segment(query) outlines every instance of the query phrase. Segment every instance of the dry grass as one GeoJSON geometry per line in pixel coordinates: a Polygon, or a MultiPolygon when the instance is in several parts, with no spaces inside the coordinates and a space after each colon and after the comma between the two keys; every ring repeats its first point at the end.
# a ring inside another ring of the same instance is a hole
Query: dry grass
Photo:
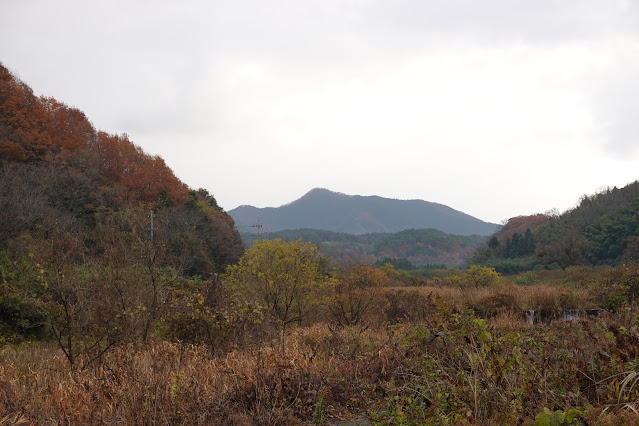
{"type": "MultiPolygon", "coordinates": [[[[508,421],[531,419],[546,406],[554,410],[589,403],[602,407],[616,398],[608,379],[639,359],[639,315],[631,310],[573,323],[556,322],[535,326],[525,323],[522,313],[527,309],[555,311],[562,308],[586,308],[592,306],[590,291],[569,286],[537,284],[523,286],[505,283],[497,287],[463,290],[451,287],[395,287],[386,292],[388,307],[370,329],[356,328],[335,329],[324,323],[292,328],[283,351],[275,340],[259,346],[237,346],[225,353],[213,353],[203,346],[156,341],[118,346],[87,370],[72,372],[60,350],[50,344],[24,345],[0,350],[0,424],[212,424],[263,425],[315,423],[326,424],[336,420],[368,416],[371,409],[392,423],[401,413],[391,412],[396,396],[412,402],[426,395],[418,407],[411,407],[414,416],[437,416],[449,409],[469,414],[465,421],[480,423],[491,418],[498,423],[501,415],[510,409],[508,421]],[[467,308],[489,312],[486,322],[478,321],[467,308]]],[[[634,420],[618,410],[608,416],[634,420]]]]}
{"type": "Polygon", "coordinates": [[[290,336],[286,351],[270,346],[255,349],[237,350],[215,358],[202,346],[187,346],[159,341],[142,346],[126,345],[111,351],[100,366],[89,370],[72,372],[65,368],[64,361],[56,351],[49,347],[36,349],[28,347],[6,350],[0,356],[0,417],[18,415],[32,423],[103,424],[293,424],[297,421],[312,419],[314,409],[321,396],[327,403],[326,417],[348,417],[348,410],[361,410],[383,391],[381,384],[399,360],[388,346],[388,335],[378,332],[356,332],[348,329],[332,334],[324,324],[298,329],[290,336]]]}
{"type": "Polygon", "coordinates": [[[530,324],[525,320],[523,315],[507,311],[503,312],[499,312],[494,316],[488,319],[488,323],[491,327],[495,327],[505,331],[513,332],[517,331],[521,331],[523,329],[529,329],[534,326],[530,324]]]}
{"type": "Polygon", "coordinates": [[[563,286],[554,286],[543,284],[538,284],[523,286],[507,282],[497,287],[488,287],[472,288],[463,290],[457,287],[444,286],[440,287],[433,286],[413,287],[394,287],[393,290],[416,290],[423,296],[437,295],[458,309],[467,307],[480,311],[496,311],[510,310],[517,314],[529,309],[541,310],[578,309],[587,309],[599,307],[593,297],[591,291],[586,287],[578,288],[563,286]]]}
{"type": "Polygon", "coordinates": [[[457,287],[443,286],[430,286],[408,287],[402,287],[398,286],[396,287],[390,287],[389,290],[397,291],[400,290],[414,290],[421,294],[425,296],[433,295],[434,296],[436,295],[450,301],[455,300],[460,298],[463,293],[461,289],[457,287]]]}
{"type": "Polygon", "coordinates": [[[394,394],[415,401],[417,390],[427,396],[422,405],[412,408],[414,416],[437,416],[450,408],[449,402],[455,402],[464,414],[471,423],[531,419],[546,406],[554,410],[590,402],[602,405],[617,400],[606,379],[625,370],[627,363],[639,356],[635,311],[572,324],[559,322],[537,327],[525,324],[520,316],[510,311],[500,311],[483,325],[466,312],[455,313],[441,309],[420,321],[381,327],[364,331],[354,328],[334,330],[323,324],[294,328],[288,338],[285,350],[274,344],[236,349],[223,355],[214,355],[203,346],[188,346],[162,341],[152,341],[144,345],[127,344],[116,348],[90,370],[70,372],[58,350],[49,345],[25,346],[5,349],[0,354],[0,424],[212,424],[263,425],[315,423],[324,424],[341,419],[368,417],[369,409],[390,420],[401,413],[392,412],[394,394]],[[435,400],[440,392],[449,392],[443,400],[435,400]],[[502,418],[505,408],[512,407],[513,412],[502,418]],[[615,354],[615,361],[605,354],[615,354]],[[490,349],[481,342],[490,342],[490,349]]]}

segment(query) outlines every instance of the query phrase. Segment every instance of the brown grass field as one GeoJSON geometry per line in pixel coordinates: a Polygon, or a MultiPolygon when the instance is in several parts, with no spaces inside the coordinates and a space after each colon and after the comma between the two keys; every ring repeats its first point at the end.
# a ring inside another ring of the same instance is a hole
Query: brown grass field
{"type": "Polygon", "coordinates": [[[563,321],[557,316],[535,325],[528,324],[521,313],[527,309],[558,311],[563,308],[585,309],[595,306],[594,294],[588,288],[563,283],[519,285],[506,281],[496,288],[462,289],[444,286],[398,287],[387,289],[385,309],[372,313],[365,326],[337,328],[325,319],[291,328],[283,349],[272,335],[240,345],[235,343],[215,352],[202,345],[152,339],[146,343],[128,343],[116,347],[86,369],[70,368],[61,350],[51,343],[28,343],[6,347],[0,351],[0,425],[27,424],[127,424],[160,425],[169,424],[278,425],[305,424],[417,424],[639,424],[639,394],[635,385],[639,366],[639,311],[631,306],[574,321],[563,321]]]}

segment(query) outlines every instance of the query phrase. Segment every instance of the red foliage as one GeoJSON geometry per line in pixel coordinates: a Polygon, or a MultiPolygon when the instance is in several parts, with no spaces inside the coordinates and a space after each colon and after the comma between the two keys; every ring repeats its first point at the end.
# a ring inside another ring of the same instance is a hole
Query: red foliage
{"type": "Polygon", "coordinates": [[[18,80],[5,68],[0,65],[0,153],[3,157],[19,161],[27,161],[43,154],[52,146],[51,135],[45,131],[47,116],[38,99],[27,85],[18,80]]]}
{"type": "Polygon", "coordinates": [[[509,219],[507,223],[497,234],[500,240],[504,241],[508,238],[511,238],[515,233],[524,234],[527,229],[533,229],[548,222],[549,218],[546,214],[536,214],[535,215],[525,216],[519,216],[509,219]]]}
{"type": "Polygon", "coordinates": [[[173,172],[159,156],[150,156],[130,141],[127,135],[111,135],[104,132],[97,132],[81,110],[71,108],[50,97],[36,97],[28,86],[19,80],[0,64],[0,158],[23,162],[39,160],[46,161],[48,155],[55,155],[63,151],[73,152],[85,147],[89,154],[96,157],[104,185],[117,187],[122,200],[129,203],[164,203],[183,204],[188,198],[188,187],[175,176],[173,172]]]}
{"type": "Polygon", "coordinates": [[[187,201],[188,195],[188,187],[177,178],[161,157],[148,155],[139,147],[130,142],[127,135],[110,135],[100,131],[94,149],[100,160],[100,166],[103,174],[119,184],[123,193],[123,198],[128,201],[156,202],[163,189],[173,203],[180,205],[187,201]]]}
{"type": "Polygon", "coordinates": [[[41,97],[40,101],[47,115],[47,130],[50,134],[52,139],[52,146],[59,149],[75,150],[83,146],[85,142],[95,138],[95,130],[86,117],[84,113],[77,109],[69,107],[59,102],[53,98],[41,97]]]}

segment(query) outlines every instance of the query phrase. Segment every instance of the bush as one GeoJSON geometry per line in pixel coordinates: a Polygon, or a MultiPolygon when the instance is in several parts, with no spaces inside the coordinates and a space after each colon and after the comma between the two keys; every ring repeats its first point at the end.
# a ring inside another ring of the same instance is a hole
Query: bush
{"type": "Polygon", "coordinates": [[[526,271],[528,272],[521,273],[516,276],[513,280],[515,284],[522,285],[531,285],[536,283],[538,279],[537,275],[535,272],[531,271],[526,271]]]}
{"type": "Polygon", "coordinates": [[[444,278],[444,282],[449,285],[458,286],[462,288],[470,288],[495,287],[500,284],[500,274],[492,268],[479,266],[475,265],[471,265],[467,271],[449,270],[444,278]]]}
{"type": "Polygon", "coordinates": [[[211,352],[219,352],[231,347],[242,347],[254,343],[262,343],[274,330],[265,311],[257,305],[236,299],[223,290],[220,282],[216,280],[201,283],[197,280],[186,281],[187,287],[175,292],[169,311],[160,322],[158,329],[160,337],[173,342],[180,342],[184,344],[202,344],[207,346],[211,352]],[[188,284],[194,285],[194,288],[188,288],[188,284]]]}
{"type": "Polygon", "coordinates": [[[49,319],[47,312],[43,308],[38,300],[34,299],[29,299],[21,295],[10,292],[7,285],[0,284],[0,336],[3,336],[5,341],[10,342],[17,342],[27,339],[43,340],[47,338],[49,333],[48,325],[49,319]]]}
{"type": "Polygon", "coordinates": [[[367,327],[380,318],[374,313],[383,311],[387,303],[383,295],[384,289],[390,281],[386,273],[380,269],[359,265],[352,269],[350,273],[337,279],[337,283],[334,288],[334,295],[330,300],[328,306],[332,320],[340,327],[349,326],[367,327]]]}
{"type": "Polygon", "coordinates": [[[625,304],[639,302],[639,267],[635,264],[625,266],[606,272],[598,281],[593,284],[593,292],[596,299],[604,302],[606,308],[611,309],[617,309],[625,304]]]}
{"type": "Polygon", "coordinates": [[[479,300],[477,304],[471,307],[475,310],[483,312],[487,315],[494,315],[499,312],[520,312],[521,310],[518,300],[514,293],[510,291],[501,291],[496,293],[490,294],[479,300]]]}
{"type": "Polygon", "coordinates": [[[435,302],[434,297],[430,294],[426,296],[416,290],[388,290],[385,294],[385,298],[387,302],[387,307],[385,311],[385,319],[392,324],[401,322],[420,321],[428,317],[428,315],[435,311],[435,302]]]}
{"type": "Polygon", "coordinates": [[[523,258],[503,259],[499,259],[490,259],[483,263],[484,266],[493,268],[494,269],[501,274],[508,275],[516,274],[522,272],[533,270],[540,262],[533,258],[523,258]]]}

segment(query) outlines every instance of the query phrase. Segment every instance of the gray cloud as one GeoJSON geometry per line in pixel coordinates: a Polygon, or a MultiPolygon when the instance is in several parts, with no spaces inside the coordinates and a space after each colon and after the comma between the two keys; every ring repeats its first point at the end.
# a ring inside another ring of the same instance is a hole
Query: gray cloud
{"type": "Polygon", "coordinates": [[[639,2],[608,0],[325,0],[151,1],[7,0],[0,11],[0,60],[40,93],[53,96],[85,111],[100,129],[128,133],[149,152],[162,154],[189,185],[209,187],[226,208],[245,203],[271,205],[286,202],[317,185],[345,192],[438,200],[491,220],[572,205],[577,197],[604,184],[618,185],[637,178],[614,161],[636,155],[634,139],[639,130],[632,113],[638,109],[639,89],[636,47],[639,36],[639,2]],[[486,190],[501,181],[505,193],[525,195],[485,202],[486,190]],[[238,175],[238,170],[260,170],[259,182],[238,175]],[[568,156],[578,157],[580,166],[565,163],[568,156]],[[564,181],[567,189],[546,190],[564,181]],[[602,149],[610,157],[600,161],[602,149]]]}
{"type": "Polygon", "coordinates": [[[536,1],[518,0],[492,0],[488,1],[460,0],[439,1],[435,0],[399,0],[391,2],[380,0],[365,3],[362,13],[378,26],[392,28],[392,32],[406,30],[412,32],[422,32],[474,38],[491,42],[500,41],[508,43],[519,42],[523,43],[540,42],[552,43],[590,40],[630,33],[638,34],[639,28],[639,8],[636,2],[617,0],[606,1],[602,0],[540,0],[536,1]]]}
{"type": "Polygon", "coordinates": [[[636,116],[639,109],[639,71],[639,45],[635,45],[634,50],[629,50],[597,75],[597,79],[593,82],[594,96],[593,108],[604,139],[605,147],[607,153],[616,157],[629,159],[639,150],[639,121],[636,116]]]}

